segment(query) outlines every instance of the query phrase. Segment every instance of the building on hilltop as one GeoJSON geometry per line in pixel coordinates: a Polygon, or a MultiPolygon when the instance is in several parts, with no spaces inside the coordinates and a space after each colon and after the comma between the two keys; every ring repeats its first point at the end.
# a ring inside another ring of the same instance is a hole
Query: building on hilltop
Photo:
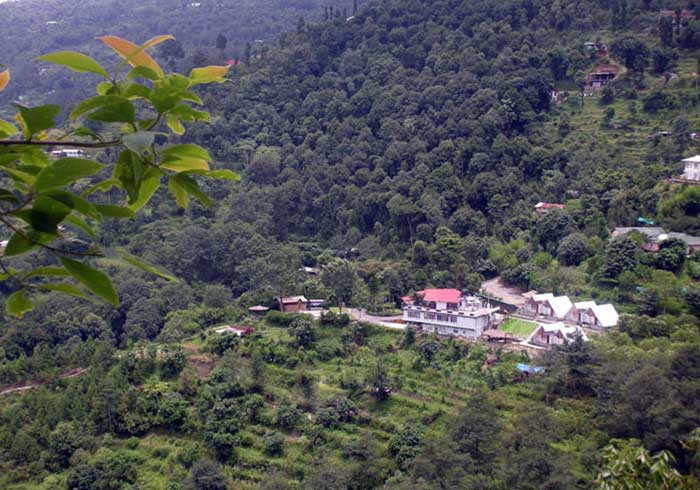
{"type": "Polygon", "coordinates": [[[700,154],[683,160],[682,161],[684,164],[684,172],[681,178],[686,181],[696,182],[700,183],[700,154]]]}
{"type": "Polygon", "coordinates": [[[427,289],[416,293],[421,300],[420,302],[406,301],[403,308],[403,320],[409,324],[415,326],[422,332],[468,339],[476,339],[482,336],[483,332],[492,328],[495,320],[495,313],[500,309],[486,304],[478,297],[467,295],[456,289],[427,289]]]}

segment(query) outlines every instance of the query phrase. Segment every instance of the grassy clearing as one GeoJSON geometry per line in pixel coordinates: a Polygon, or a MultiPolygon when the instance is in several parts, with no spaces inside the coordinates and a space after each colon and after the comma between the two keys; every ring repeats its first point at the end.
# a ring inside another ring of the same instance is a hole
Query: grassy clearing
{"type": "Polygon", "coordinates": [[[536,323],[520,319],[508,318],[500,328],[502,330],[523,338],[527,338],[535,329],[538,325],[536,323]]]}

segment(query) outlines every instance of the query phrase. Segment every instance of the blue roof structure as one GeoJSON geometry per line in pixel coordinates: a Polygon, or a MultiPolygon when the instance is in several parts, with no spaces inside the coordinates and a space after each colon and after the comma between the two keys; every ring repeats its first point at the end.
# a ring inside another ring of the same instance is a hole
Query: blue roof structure
{"type": "Polygon", "coordinates": [[[516,368],[520,371],[527,374],[538,374],[544,371],[544,367],[531,366],[526,364],[518,363],[520,364],[517,364],[516,368]]]}

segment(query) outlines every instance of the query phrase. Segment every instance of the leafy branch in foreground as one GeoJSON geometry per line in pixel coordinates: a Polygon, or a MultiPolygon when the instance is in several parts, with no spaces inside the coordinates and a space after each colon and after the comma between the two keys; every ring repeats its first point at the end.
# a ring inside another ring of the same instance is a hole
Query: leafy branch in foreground
{"type": "MultiPolygon", "coordinates": [[[[113,35],[98,38],[122,58],[111,76],[95,59],[77,52],[63,51],[40,56],[39,60],[64,66],[76,72],[97,74],[105,79],[96,86],[96,95],[77,104],[69,115],[71,125],[78,127],[69,131],[57,129],[58,105],[31,107],[15,104],[15,123],[0,120],[0,223],[6,238],[0,258],[0,281],[12,281],[15,291],[6,302],[7,312],[20,317],[32,308],[31,291],[56,291],[84,298],[90,293],[117,306],[118,296],[108,276],[90,262],[98,257],[118,257],[125,263],[174,280],[171,276],[141,262],[135,257],[105,250],[96,243],[92,225],[108,218],[130,219],[146,205],[165,180],[178,206],[187,207],[191,197],[208,207],[211,202],[197,182],[198,176],[237,181],[239,176],[230,170],[211,170],[211,156],[205,148],[191,144],[156,145],[156,137],[185,134],[185,123],[209,122],[209,113],[194,108],[204,103],[191,89],[197,85],[224,82],[229,67],[213,66],[193,69],[189,75],[166,74],[146,50],[174,37],[162,34],[139,46],[113,35]],[[44,149],[57,148],[116,149],[119,153],[114,165],[105,165],[80,154],[52,160],[44,149]],[[53,256],[54,265],[26,270],[13,268],[14,258],[32,252],[41,252],[53,256]],[[75,190],[74,183],[88,178],[91,185],[81,193],[75,190]],[[99,133],[83,125],[84,120],[99,125],[99,133]],[[115,191],[123,203],[113,205],[115,191]],[[86,239],[69,238],[78,234],[86,239]]],[[[0,93],[10,81],[9,68],[0,72],[0,93]]]]}

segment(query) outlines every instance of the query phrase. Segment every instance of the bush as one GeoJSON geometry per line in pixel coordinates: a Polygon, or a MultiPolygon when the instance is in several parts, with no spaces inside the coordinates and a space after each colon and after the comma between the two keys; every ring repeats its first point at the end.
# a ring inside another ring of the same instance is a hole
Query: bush
{"type": "Polygon", "coordinates": [[[264,451],[266,455],[274,457],[281,456],[283,453],[285,438],[281,433],[275,431],[271,431],[266,433],[263,438],[264,451]]]}
{"type": "Polygon", "coordinates": [[[302,415],[300,411],[295,407],[288,405],[282,405],[277,411],[275,418],[275,423],[280,427],[291,430],[297,428],[301,421],[302,415]]]}
{"type": "Polygon", "coordinates": [[[265,318],[267,322],[273,325],[281,327],[288,327],[298,316],[297,314],[285,313],[278,311],[274,310],[268,312],[265,318]]]}

